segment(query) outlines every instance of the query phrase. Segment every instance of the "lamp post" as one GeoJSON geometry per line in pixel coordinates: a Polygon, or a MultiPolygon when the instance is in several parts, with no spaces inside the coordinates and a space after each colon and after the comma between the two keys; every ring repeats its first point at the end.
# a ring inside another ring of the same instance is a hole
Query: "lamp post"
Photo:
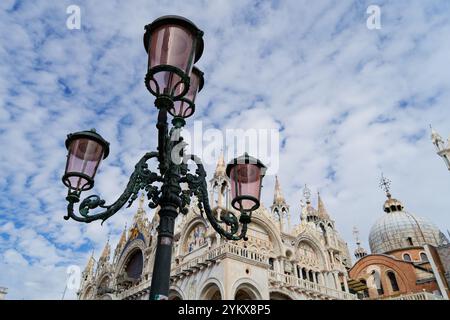
{"type": "Polygon", "coordinates": [[[109,155],[109,143],[94,130],[77,132],[68,135],[66,142],[68,153],[65,173],[62,179],[68,189],[67,202],[67,214],[64,218],[89,223],[96,220],[104,221],[113,215],[127,203],[129,207],[137,197],[140,190],[145,190],[151,209],[160,206],[157,245],[150,292],[150,299],[155,300],[167,299],[170,281],[171,258],[175,220],[179,213],[186,214],[192,196],[196,195],[201,214],[206,216],[213,228],[221,235],[230,240],[246,239],[247,225],[251,222],[251,213],[259,207],[262,181],[266,168],[260,161],[246,154],[230,162],[226,170],[232,185],[232,207],[239,212],[239,218],[231,210],[216,218],[210,208],[207,189],[206,174],[202,162],[197,156],[184,154],[185,143],[180,135],[186,119],[194,113],[196,96],[203,86],[203,73],[193,65],[201,57],[203,50],[203,33],[190,21],[180,16],[165,16],[157,19],[145,27],[144,46],[148,54],[148,68],[145,80],[146,87],[155,98],[155,105],[159,111],[157,120],[158,138],[158,152],[148,152],[138,161],[124,191],[114,203],[108,205],[97,195],[88,196],[80,202],[80,194],[94,187],[94,178],[101,161],[109,155]],[[151,171],[147,163],[151,158],[158,161],[158,172],[151,171]],[[189,173],[188,161],[195,163],[196,167],[195,174],[189,173]],[[169,114],[173,117],[170,131],[167,120],[169,114]],[[79,215],[74,214],[74,206],[79,202],[79,215]],[[103,208],[101,212],[93,214],[89,211],[98,208],[103,208]],[[187,184],[187,189],[181,190],[181,183],[187,184]]]}
{"type": "Polygon", "coordinates": [[[432,128],[432,132],[431,137],[432,143],[435,145],[437,153],[440,157],[442,157],[448,169],[449,171],[450,169],[450,138],[448,139],[446,147],[444,141],[440,135],[432,128]]]}

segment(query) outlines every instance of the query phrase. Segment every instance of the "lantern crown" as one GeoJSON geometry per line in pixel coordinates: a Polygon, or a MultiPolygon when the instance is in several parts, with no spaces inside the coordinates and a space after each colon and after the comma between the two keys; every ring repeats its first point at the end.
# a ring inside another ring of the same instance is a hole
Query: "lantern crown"
{"type": "Polygon", "coordinates": [[[202,38],[203,32],[190,20],[184,17],[175,15],[167,15],[158,18],[151,23],[145,26],[145,31],[143,39],[144,47],[147,53],[148,52],[149,42],[151,32],[157,28],[164,25],[171,24],[178,25],[188,29],[192,31],[197,34],[198,38],[196,45],[195,57],[194,62],[197,62],[203,54],[204,46],[204,42],[202,38]]]}
{"type": "Polygon", "coordinates": [[[104,139],[101,135],[97,133],[95,128],[90,129],[92,130],[87,130],[68,134],[65,143],[66,148],[69,149],[70,146],[73,141],[82,138],[93,140],[97,142],[103,146],[103,159],[107,159],[106,158],[109,154],[109,147],[110,143],[104,139]]]}

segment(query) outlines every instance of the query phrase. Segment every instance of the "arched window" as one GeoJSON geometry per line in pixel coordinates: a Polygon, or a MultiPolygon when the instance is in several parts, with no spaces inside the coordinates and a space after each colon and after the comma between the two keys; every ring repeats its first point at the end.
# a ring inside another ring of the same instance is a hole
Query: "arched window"
{"type": "Polygon", "coordinates": [[[274,259],[273,258],[269,258],[270,270],[274,270],[274,259]]]}
{"type": "Polygon", "coordinates": [[[308,274],[309,274],[309,281],[314,282],[313,275],[313,273],[311,269],[308,274]]]}
{"type": "Polygon", "coordinates": [[[411,256],[407,253],[406,252],[403,256],[403,260],[405,261],[409,261],[410,263],[411,259],[411,256]]]}
{"type": "Polygon", "coordinates": [[[302,279],[307,280],[308,280],[307,277],[307,273],[305,268],[302,268],[301,273],[302,271],[302,279]]]}
{"type": "Polygon", "coordinates": [[[387,275],[390,281],[393,292],[399,291],[399,288],[396,277],[394,272],[388,270],[387,275]]]}
{"type": "Polygon", "coordinates": [[[420,252],[420,257],[422,262],[429,262],[428,258],[426,254],[427,253],[422,252],[421,254],[420,252]]]}

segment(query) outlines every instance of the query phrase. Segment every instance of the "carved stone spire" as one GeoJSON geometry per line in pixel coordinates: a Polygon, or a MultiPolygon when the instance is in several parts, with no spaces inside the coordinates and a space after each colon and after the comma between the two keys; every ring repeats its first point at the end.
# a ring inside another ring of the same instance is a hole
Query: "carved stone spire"
{"type": "Polygon", "coordinates": [[[317,208],[319,218],[323,219],[324,220],[330,220],[330,217],[326,209],[322,199],[319,192],[318,193],[318,210],[317,208]]]}
{"type": "Polygon", "coordinates": [[[355,250],[354,254],[357,259],[359,259],[367,255],[367,254],[366,250],[362,247],[359,239],[359,231],[355,226],[353,229],[353,233],[357,247],[355,250]]]}
{"type": "Polygon", "coordinates": [[[227,207],[228,203],[227,197],[229,190],[230,185],[229,180],[226,174],[226,165],[223,152],[221,152],[218,160],[215,172],[213,177],[210,181],[211,188],[210,195],[210,202],[211,200],[210,206],[213,208],[218,208],[220,212],[223,209],[227,207]]]}
{"type": "Polygon", "coordinates": [[[122,247],[126,244],[127,238],[126,234],[127,228],[127,224],[125,224],[125,226],[119,241],[117,247],[122,247]]]}
{"type": "Polygon", "coordinates": [[[109,236],[108,234],[108,239],[106,244],[101,255],[99,259],[99,261],[108,262],[110,257],[110,253],[111,249],[109,241],[109,236]]]}
{"type": "Polygon", "coordinates": [[[280,231],[290,231],[290,220],[289,207],[286,202],[283,196],[281,191],[281,187],[277,175],[276,177],[273,203],[271,207],[272,214],[278,221],[280,225],[280,231]],[[284,230],[284,223],[287,222],[287,229],[289,230],[284,230]]]}
{"type": "Polygon", "coordinates": [[[126,245],[127,239],[127,225],[126,222],[122,233],[118,243],[117,244],[114,253],[114,261],[118,261],[117,260],[122,252],[125,245],[126,245]]]}
{"type": "Polygon", "coordinates": [[[276,180],[275,183],[274,198],[273,203],[274,205],[279,204],[286,204],[286,202],[284,197],[282,194],[281,187],[278,178],[278,176],[275,176],[276,180]]]}
{"type": "Polygon", "coordinates": [[[146,213],[144,209],[144,205],[145,197],[144,193],[142,193],[139,199],[139,202],[138,209],[133,218],[133,223],[130,231],[131,233],[133,229],[138,228],[136,229],[142,233],[143,233],[145,228],[147,218],[146,217],[146,213]]]}
{"type": "Polygon", "coordinates": [[[214,177],[225,176],[226,176],[226,164],[225,164],[223,152],[221,152],[219,157],[214,175],[214,177]]]}
{"type": "Polygon", "coordinates": [[[92,275],[94,271],[95,264],[95,260],[93,255],[94,253],[94,251],[92,251],[92,253],[84,270],[84,273],[87,275],[92,275]]]}

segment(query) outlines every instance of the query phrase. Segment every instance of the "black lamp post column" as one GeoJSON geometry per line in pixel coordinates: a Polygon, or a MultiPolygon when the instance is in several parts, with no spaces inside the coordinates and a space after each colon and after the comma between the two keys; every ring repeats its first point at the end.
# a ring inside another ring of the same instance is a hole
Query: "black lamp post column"
{"type": "Polygon", "coordinates": [[[179,169],[177,165],[170,166],[166,176],[165,183],[162,187],[162,191],[163,195],[160,201],[161,208],[158,213],[160,218],[158,229],[157,245],[152,277],[150,296],[150,300],[156,300],[167,299],[168,295],[170,282],[171,262],[174,232],[175,220],[178,214],[178,210],[181,205],[181,199],[179,195],[181,191],[179,184],[179,169]]]}
{"type": "Polygon", "coordinates": [[[159,138],[160,144],[159,148],[160,158],[160,170],[163,177],[163,184],[161,187],[161,197],[159,201],[160,207],[158,214],[160,218],[159,224],[157,229],[158,233],[155,259],[153,269],[150,295],[149,300],[162,300],[168,298],[169,287],[170,283],[171,261],[173,243],[175,220],[178,215],[178,210],[182,207],[180,180],[180,166],[173,161],[171,157],[171,152],[175,144],[167,134],[167,129],[160,130],[167,127],[167,111],[163,107],[158,118],[159,138]]]}

